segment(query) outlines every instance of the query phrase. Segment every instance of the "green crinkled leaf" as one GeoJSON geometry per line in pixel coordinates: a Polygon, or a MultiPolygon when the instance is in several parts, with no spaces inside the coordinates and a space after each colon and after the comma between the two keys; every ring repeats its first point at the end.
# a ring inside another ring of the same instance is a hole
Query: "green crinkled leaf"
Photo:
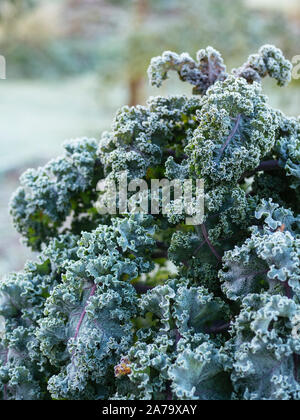
{"type": "Polygon", "coordinates": [[[300,386],[295,375],[299,364],[297,356],[300,350],[299,339],[292,334],[293,327],[299,323],[299,314],[300,306],[286,297],[265,294],[259,295],[253,294],[246,297],[243,301],[243,307],[232,328],[232,339],[226,343],[225,350],[231,360],[227,368],[231,375],[235,390],[241,399],[263,400],[282,400],[299,399],[300,386]]]}
{"type": "Polygon", "coordinates": [[[172,380],[172,387],[178,399],[217,400],[227,400],[231,399],[232,389],[231,382],[228,374],[224,372],[223,367],[218,349],[212,345],[212,343],[206,342],[196,347],[189,344],[191,343],[184,343],[184,349],[179,354],[173,366],[169,368],[169,373],[172,380]]]}

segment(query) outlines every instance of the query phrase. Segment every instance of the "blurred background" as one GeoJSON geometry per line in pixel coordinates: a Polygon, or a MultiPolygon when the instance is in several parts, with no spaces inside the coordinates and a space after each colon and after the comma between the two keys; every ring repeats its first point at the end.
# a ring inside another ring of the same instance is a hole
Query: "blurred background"
{"type": "MultiPolygon", "coordinates": [[[[8,271],[20,269],[30,254],[20,243],[19,237],[13,229],[8,212],[8,205],[11,194],[17,188],[19,176],[26,168],[40,166],[63,151],[61,145],[65,139],[87,136],[99,138],[102,130],[109,129],[116,110],[124,104],[134,105],[138,103],[144,104],[149,95],[182,93],[191,94],[191,88],[180,83],[174,75],[161,89],[149,88],[146,73],[151,57],[159,55],[166,49],[181,52],[188,51],[192,56],[199,49],[210,45],[220,50],[229,68],[242,64],[251,52],[255,52],[262,44],[271,43],[281,48],[289,59],[300,54],[300,0],[0,0],[0,55],[5,56],[7,64],[7,80],[0,80],[0,141],[1,145],[0,162],[0,276],[8,271]]],[[[289,87],[281,90],[268,81],[263,84],[273,106],[278,107],[290,115],[299,115],[300,103],[300,81],[293,81],[289,87]]]]}

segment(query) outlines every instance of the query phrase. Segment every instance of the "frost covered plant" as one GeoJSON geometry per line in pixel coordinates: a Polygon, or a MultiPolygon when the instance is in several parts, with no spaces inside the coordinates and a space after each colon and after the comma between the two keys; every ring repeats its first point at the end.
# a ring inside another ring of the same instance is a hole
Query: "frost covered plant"
{"type": "Polygon", "coordinates": [[[81,139],[65,144],[65,154],[42,168],[27,171],[21,178],[21,185],[11,201],[11,212],[15,226],[27,245],[40,254],[36,262],[28,262],[23,271],[6,276],[0,282],[0,314],[4,320],[0,338],[0,399],[97,399],[300,400],[300,218],[299,213],[300,161],[300,119],[288,117],[271,107],[262,92],[261,80],[268,75],[284,87],[291,79],[291,65],[275,47],[267,45],[240,67],[229,74],[219,53],[210,47],[199,52],[195,61],[187,54],[166,53],[152,60],[149,70],[150,82],[159,87],[170,71],[176,71],[181,79],[193,85],[195,96],[152,97],[146,106],[124,107],[117,114],[110,132],[105,132],[100,141],[81,139]],[[129,180],[141,178],[148,182],[165,177],[170,180],[203,179],[205,183],[205,218],[200,226],[187,226],[175,212],[176,203],[171,201],[168,213],[155,215],[133,214],[100,215],[96,208],[99,181],[120,180],[125,171],[129,180]]]}

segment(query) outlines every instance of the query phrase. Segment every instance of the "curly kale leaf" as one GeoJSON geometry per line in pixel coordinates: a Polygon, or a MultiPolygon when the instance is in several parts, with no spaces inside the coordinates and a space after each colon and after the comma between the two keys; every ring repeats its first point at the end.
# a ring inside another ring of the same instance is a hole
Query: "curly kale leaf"
{"type": "Polygon", "coordinates": [[[37,335],[43,356],[47,358],[53,367],[59,368],[59,373],[50,378],[48,389],[54,399],[77,399],[106,398],[113,387],[112,371],[122,354],[128,350],[133,341],[133,334],[131,319],[136,313],[137,303],[137,294],[134,287],[129,282],[143,273],[149,272],[153,267],[147,256],[147,248],[151,249],[154,243],[151,236],[154,231],[149,217],[132,216],[128,219],[115,219],[112,226],[101,226],[91,233],[85,233],[78,242],[77,260],[68,262],[62,282],[53,289],[45,304],[44,317],[40,320],[37,335]]]}
{"type": "MultiPolygon", "coordinates": [[[[224,371],[220,349],[221,340],[216,338],[216,334],[222,330],[223,325],[229,318],[229,311],[222,299],[216,299],[202,287],[190,286],[188,279],[174,280],[165,286],[158,286],[139,299],[139,316],[135,321],[142,326],[137,332],[138,341],[134,345],[126,354],[127,370],[122,369],[124,374],[118,374],[118,398],[126,397],[132,399],[164,399],[165,394],[170,399],[226,399],[230,397],[232,390],[228,374],[224,371]]],[[[120,365],[116,368],[119,373],[120,365]]]]}
{"type": "Polygon", "coordinates": [[[300,306],[290,299],[284,296],[264,294],[251,294],[244,298],[241,312],[234,324],[231,332],[232,338],[225,344],[225,352],[228,358],[225,357],[227,370],[232,372],[231,376],[237,397],[246,400],[300,400],[300,386],[298,382],[298,372],[299,364],[297,356],[300,351],[299,338],[294,336],[292,328],[299,324],[300,306]]]}
{"type": "Polygon", "coordinates": [[[48,389],[54,399],[90,399],[107,398],[113,386],[112,375],[114,366],[120,358],[121,354],[127,351],[133,340],[133,334],[130,320],[135,313],[136,301],[136,293],[132,285],[115,282],[111,287],[94,285],[88,282],[79,283],[77,279],[67,279],[61,287],[57,287],[48,301],[46,307],[46,316],[42,321],[37,334],[40,342],[42,353],[50,359],[51,363],[61,366],[59,374],[52,376],[49,381],[48,389]]]}
{"type": "Polygon", "coordinates": [[[75,257],[77,249],[76,243],[79,238],[69,235],[54,239],[44,251],[38,262],[28,262],[23,272],[9,275],[0,281],[0,315],[5,318],[4,329],[0,337],[0,392],[2,399],[23,400],[46,399],[51,398],[47,390],[47,381],[53,372],[45,357],[41,353],[36,335],[36,329],[43,316],[46,299],[54,288],[61,280],[61,275],[65,273],[64,265],[66,261],[75,257]]]}
{"type": "Polygon", "coordinates": [[[281,50],[271,45],[265,45],[260,48],[258,53],[250,56],[245,64],[240,68],[233,71],[234,75],[238,77],[242,77],[246,79],[248,83],[261,82],[261,79],[267,76],[274,78],[279,86],[285,86],[291,81],[292,75],[292,65],[283,55],[281,50]]]}
{"type": "Polygon", "coordinates": [[[80,213],[93,207],[92,202],[96,197],[93,191],[101,172],[97,164],[97,144],[96,140],[80,139],[65,143],[65,154],[55,160],[51,161],[45,166],[36,170],[30,169],[21,176],[21,185],[13,197],[11,203],[11,214],[16,228],[25,239],[27,244],[34,250],[40,250],[43,243],[48,243],[49,239],[58,235],[59,230],[70,214],[74,211],[74,219],[80,213]]]}
{"type": "Polygon", "coordinates": [[[169,157],[168,152],[173,151],[175,155],[181,156],[186,145],[186,131],[196,127],[195,120],[196,110],[200,108],[199,98],[188,98],[184,96],[172,96],[167,98],[162,97],[150,98],[146,106],[124,107],[117,113],[112,127],[112,131],[103,133],[99,147],[99,155],[107,176],[119,180],[120,172],[126,172],[129,180],[147,176],[155,178],[155,169],[169,157]]]}
{"type": "Polygon", "coordinates": [[[278,115],[280,119],[280,124],[277,143],[276,144],[276,150],[278,157],[279,165],[283,167],[288,177],[291,177],[292,181],[290,187],[295,190],[299,193],[300,185],[300,119],[293,118],[289,118],[285,117],[282,113],[278,111],[278,115]]]}
{"type": "Polygon", "coordinates": [[[256,215],[257,219],[265,218],[265,225],[264,229],[253,227],[251,237],[247,239],[243,245],[227,252],[223,259],[223,268],[219,273],[219,278],[223,283],[222,288],[227,297],[233,300],[241,299],[250,293],[257,293],[263,290],[286,293],[290,294],[289,287],[298,297],[300,292],[299,285],[300,267],[299,263],[300,245],[299,239],[297,233],[300,227],[300,221],[298,216],[296,219],[290,211],[279,208],[279,206],[271,202],[263,202],[257,210],[256,215]]]}
{"type": "Polygon", "coordinates": [[[188,399],[203,400],[231,400],[232,387],[229,375],[225,372],[220,351],[213,343],[206,341],[200,344],[186,342],[182,340],[179,345],[181,351],[179,353],[174,364],[169,368],[169,374],[172,381],[172,388],[176,396],[180,400],[188,399]]]}
{"type": "Polygon", "coordinates": [[[197,115],[198,125],[186,149],[189,159],[190,170],[205,180],[206,188],[223,183],[229,183],[236,184],[245,172],[256,169],[264,157],[270,152],[274,145],[275,133],[278,124],[276,114],[266,103],[266,99],[261,93],[261,88],[257,83],[250,85],[244,80],[230,76],[223,82],[219,82],[209,89],[206,95],[202,100],[202,106],[197,115]]]}
{"type": "Polygon", "coordinates": [[[226,67],[220,53],[211,47],[197,51],[197,61],[194,60],[186,53],[179,55],[173,52],[169,51],[164,52],[162,56],[156,57],[152,59],[148,72],[149,79],[151,84],[158,87],[162,86],[162,82],[168,78],[168,72],[171,70],[176,71],[182,81],[186,81],[194,86],[193,93],[202,95],[206,93],[207,89],[217,81],[223,81],[227,76],[226,67]]]}

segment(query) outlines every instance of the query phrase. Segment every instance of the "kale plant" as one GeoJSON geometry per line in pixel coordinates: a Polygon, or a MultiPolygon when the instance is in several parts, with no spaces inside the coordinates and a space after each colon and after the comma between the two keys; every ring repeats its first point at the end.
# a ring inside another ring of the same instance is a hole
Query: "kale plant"
{"type": "Polygon", "coordinates": [[[117,113],[110,132],[103,133],[101,140],[80,139],[66,143],[64,155],[41,168],[27,171],[21,178],[21,185],[12,199],[11,212],[15,226],[27,245],[40,253],[38,261],[27,263],[23,271],[6,276],[0,282],[0,314],[4,320],[0,338],[0,398],[4,400],[39,399],[78,400],[114,399],[199,400],[300,400],[300,215],[300,119],[288,117],[270,106],[262,91],[261,80],[268,75],[284,87],[291,79],[291,65],[275,47],[266,45],[231,74],[227,71],[221,55],[211,47],[199,51],[195,60],[187,54],[165,53],[151,61],[149,75],[152,85],[160,86],[170,70],[176,71],[181,79],[192,84],[195,96],[151,97],[146,106],[124,107],[117,113]],[[99,197],[105,198],[106,191],[98,187],[104,181],[121,181],[124,172],[130,181],[138,178],[148,182],[155,179],[205,180],[205,215],[200,225],[190,226],[185,223],[186,214],[177,215],[174,196],[165,214],[122,213],[120,199],[116,204],[116,215],[102,214],[98,207],[99,197]]]}

